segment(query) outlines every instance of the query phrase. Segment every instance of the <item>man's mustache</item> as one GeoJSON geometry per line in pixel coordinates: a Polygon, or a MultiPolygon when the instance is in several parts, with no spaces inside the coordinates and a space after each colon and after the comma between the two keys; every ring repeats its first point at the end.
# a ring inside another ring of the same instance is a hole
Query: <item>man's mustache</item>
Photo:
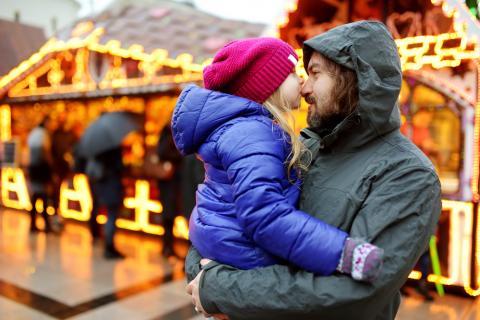
{"type": "Polygon", "coordinates": [[[315,96],[314,98],[313,95],[309,95],[305,97],[305,101],[309,104],[315,104],[316,102],[315,96]]]}

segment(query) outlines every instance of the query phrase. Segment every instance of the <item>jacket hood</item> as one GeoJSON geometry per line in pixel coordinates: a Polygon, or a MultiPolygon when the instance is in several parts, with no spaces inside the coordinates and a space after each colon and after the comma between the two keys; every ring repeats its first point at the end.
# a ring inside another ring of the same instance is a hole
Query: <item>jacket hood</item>
{"type": "Polygon", "coordinates": [[[190,85],[183,90],[177,101],[172,118],[172,132],[175,143],[179,151],[184,155],[195,153],[213,131],[234,118],[255,115],[269,115],[269,113],[262,105],[250,100],[236,96],[223,93],[202,88],[194,85],[190,85]]]}
{"type": "Polygon", "coordinates": [[[401,86],[402,76],[401,66],[396,44],[388,30],[382,23],[373,21],[360,21],[339,26],[304,42],[304,64],[306,69],[312,55],[315,51],[341,65],[354,71],[357,75],[359,94],[359,103],[357,109],[345,119],[329,134],[321,139],[321,145],[333,148],[351,149],[360,146],[377,137],[399,128],[400,124],[400,115],[397,105],[397,101],[401,86]]]}

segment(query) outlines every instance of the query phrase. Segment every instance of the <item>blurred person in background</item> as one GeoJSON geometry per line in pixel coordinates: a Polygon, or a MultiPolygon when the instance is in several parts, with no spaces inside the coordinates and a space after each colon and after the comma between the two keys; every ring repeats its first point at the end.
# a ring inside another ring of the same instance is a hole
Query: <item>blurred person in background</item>
{"type": "Polygon", "coordinates": [[[163,177],[158,179],[158,185],[160,196],[160,200],[163,207],[162,218],[163,226],[165,231],[162,252],[162,256],[167,257],[176,256],[174,249],[174,237],[173,232],[175,217],[183,212],[182,203],[183,194],[182,185],[182,169],[183,161],[182,156],[178,151],[175,146],[173,139],[170,125],[166,125],[162,131],[157,146],[157,154],[159,163],[164,173],[163,177]]]}
{"type": "Polygon", "coordinates": [[[196,204],[196,193],[198,185],[204,181],[205,174],[205,170],[203,164],[197,157],[195,154],[185,156],[183,159],[182,172],[182,184],[183,204],[184,214],[188,221],[196,204]]]}
{"type": "Polygon", "coordinates": [[[51,191],[52,177],[52,167],[53,163],[52,156],[52,143],[51,134],[54,125],[50,117],[46,116],[30,133],[27,140],[27,144],[29,149],[29,163],[28,167],[29,181],[31,196],[31,201],[32,207],[30,211],[31,220],[30,229],[31,232],[37,232],[38,230],[36,223],[37,207],[37,201],[41,200],[43,204],[43,209],[42,213],[45,223],[44,232],[51,232],[51,227],[47,211],[49,196],[51,191]]]}
{"type": "Polygon", "coordinates": [[[98,237],[98,232],[96,220],[99,207],[104,206],[107,210],[107,222],[105,226],[105,244],[104,257],[107,259],[113,259],[124,258],[123,254],[117,250],[114,244],[114,238],[116,231],[116,220],[122,207],[123,197],[122,175],[124,168],[122,160],[122,150],[120,146],[109,151],[100,154],[93,158],[86,159],[85,171],[90,183],[91,188],[93,205],[90,220],[90,225],[93,238],[98,237]]]}
{"type": "Polygon", "coordinates": [[[66,121],[65,114],[60,114],[58,118],[56,127],[52,134],[52,158],[53,164],[52,169],[53,181],[53,203],[56,214],[54,219],[54,223],[59,228],[61,225],[59,212],[60,196],[60,190],[62,182],[70,176],[73,165],[73,147],[78,139],[75,135],[72,130],[68,130],[66,121]]]}
{"type": "Polygon", "coordinates": [[[154,163],[160,165],[152,170],[157,178],[157,184],[159,191],[159,199],[163,205],[162,220],[162,224],[165,229],[162,251],[163,257],[178,257],[174,249],[174,232],[175,218],[182,215],[188,220],[196,202],[196,194],[197,186],[204,180],[204,170],[202,162],[197,159],[195,155],[188,155],[184,157],[179,153],[174,144],[170,124],[167,124],[162,131],[156,149],[154,163]]]}

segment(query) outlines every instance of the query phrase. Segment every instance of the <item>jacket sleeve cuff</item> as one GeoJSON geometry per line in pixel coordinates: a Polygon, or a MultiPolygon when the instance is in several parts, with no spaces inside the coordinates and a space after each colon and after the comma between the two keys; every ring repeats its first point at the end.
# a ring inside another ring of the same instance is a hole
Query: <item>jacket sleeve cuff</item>
{"type": "Polygon", "coordinates": [[[185,262],[185,271],[187,278],[187,284],[191,281],[197,276],[201,269],[200,267],[200,263],[201,257],[197,251],[193,246],[191,246],[186,257],[185,262]]]}
{"type": "Polygon", "coordinates": [[[214,302],[209,298],[209,294],[207,289],[205,287],[204,282],[209,280],[206,280],[207,276],[209,270],[219,265],[221,265],[220,264],[214,261],[212,261],[206,265],[202,268],[204,271],[200,280],[199,290],[200,300],[201,303],[205,311],[209,314],[215,314],[222,313],[214,302]]]}

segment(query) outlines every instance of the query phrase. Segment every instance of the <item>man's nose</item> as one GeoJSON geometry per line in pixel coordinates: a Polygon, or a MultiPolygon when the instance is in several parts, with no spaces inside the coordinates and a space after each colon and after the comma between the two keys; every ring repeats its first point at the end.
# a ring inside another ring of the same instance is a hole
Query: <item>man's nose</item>
{"type": "Polygon", "coordinates": [[[311,88],[310,82],[308,80],[304,80],[303,85],[302,83],[301,94],[304,98],[305,97],[312,93],[311,88]]]}

